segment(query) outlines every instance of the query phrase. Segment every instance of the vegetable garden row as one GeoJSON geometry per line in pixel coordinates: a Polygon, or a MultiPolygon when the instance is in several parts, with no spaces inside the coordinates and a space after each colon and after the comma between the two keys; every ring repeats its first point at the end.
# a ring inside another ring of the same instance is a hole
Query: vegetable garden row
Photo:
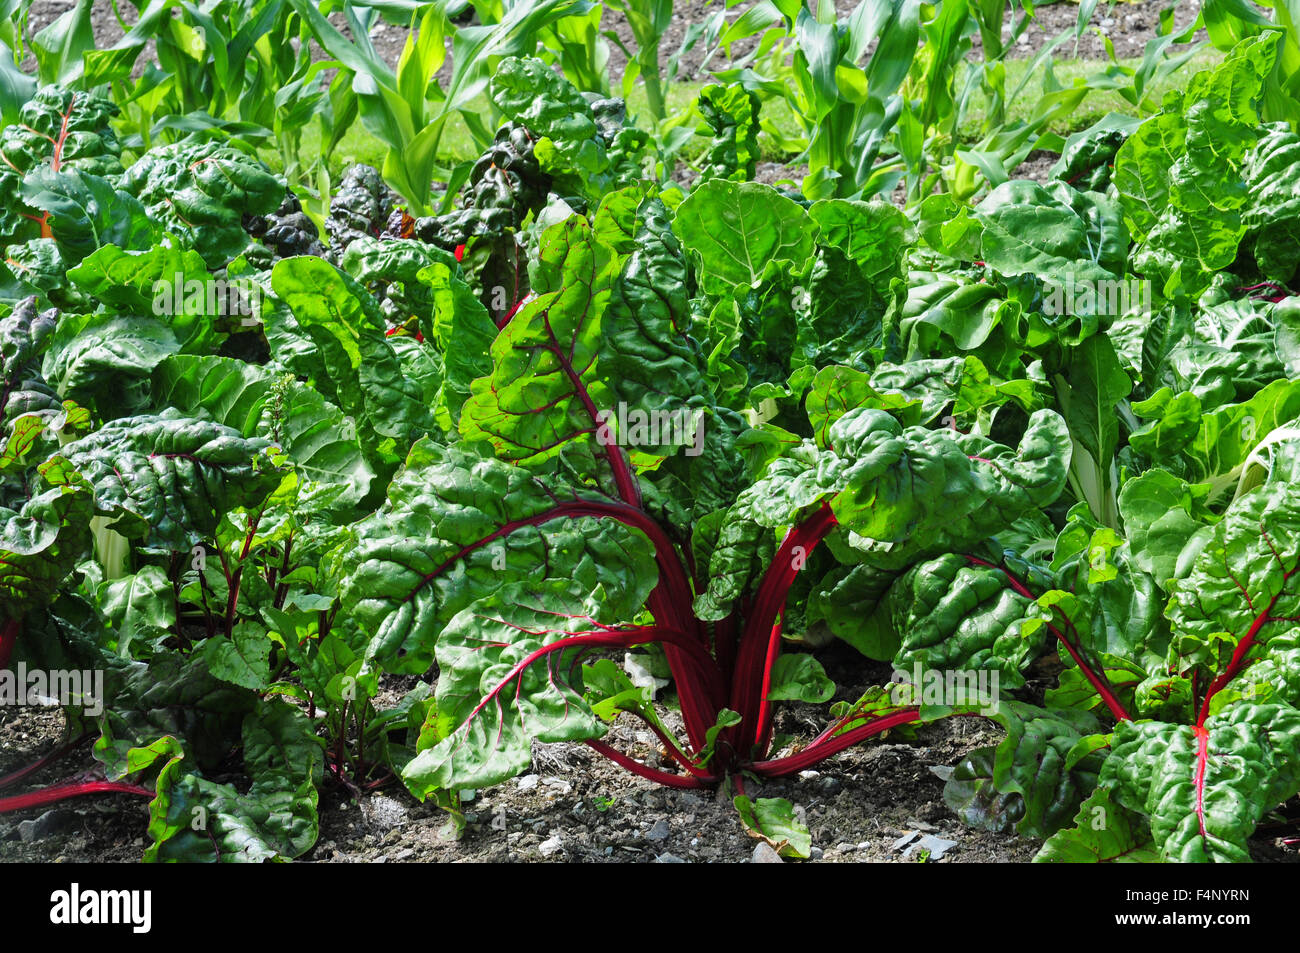
{"type": "Polygon", "coordinates": [[[1040,840],[1042,861],[1246,861],[1257,826],[1294,830],[1300,763],[1300,306],[1300,58],[1291,5],[1207,1],[1193,23],[1175,30],[1171,4],[1137,63],[1111,59],[1086,80],[1061,83],[1052,62],[1090,23],[1098,3],[1080,3],[1078,26],[1017,65],[1013,49],[1035,14],[1031,3],[864,1],[846,16],[784,0],[725,7],[687,30],[683,47],[710,50],[704,87],[676,80],[671,0],[546,0],[480,3],[136,0],[116,42],[96,48],[87,1],[33,32],[28,2],[0,0],[0,701],[64,706],[66,743],[0,779],[0,812],[33,811],[99,793],[138,796],[146,860],[258,860],[301,857],[317,842],[319,793],[328,785],[359,795],[392,778],[465,828],[460,795],[528,772],[536,742],[582,742],[641,777],[675,788],[725,790],[741,823],[787,857],[808,857],[813,844],[798,810],[761,788],[884,735],[911,737],[946,719],[989,719],[1005,736],[955,765],[944,799],[969,824],[1040,840]],[[827,709],[822,732],[796,742],[774,730],[779,705],[829,702],[836,692],[817,651],[837,638],[897,677],[827,709]],[[615,12],[632,28],[627,70],[611,86],[600,23],[615,12]],[[639,759],[605,738],[616,718],[653,733],[661,757],[639,759]],[[1078,131],[1061,125],[1101,89],[1130,106],[1078,131]],[[794,156],[807,175],[781,187],[753,182],[762,155],[794,156]],[[368,39],[381,18],[410,28],[399,63],[389,65],[368,39]],[[331,165],[356,136],[373,143],[381,167],[331,165]],[[1045,182],[1014,177],[1034,149],[1060,153],[1045,182]],[[31,780],[57,760],[68,780],[39,787],[31,780]],[[1045,693],[1026,684],[1029,667],[1052,674],[1045,693]],[[400,702],[380,704],[383,686],[401,683],[400,702]]]}

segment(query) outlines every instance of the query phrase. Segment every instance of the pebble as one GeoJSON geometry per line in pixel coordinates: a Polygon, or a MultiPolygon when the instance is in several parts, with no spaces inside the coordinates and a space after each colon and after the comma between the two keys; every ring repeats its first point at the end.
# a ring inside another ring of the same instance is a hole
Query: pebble
{"type": "Polygon", "coordinates": [[[891,849],[896,850],[900,850],[918,838],[920,832],[914,831],[908,831],[900,837],[891,845],[891,849]]]}
{"type": "Polygon", "coordinates": [[[832,777],[826,777],[821,779],[818,786],[822,794],[829,796],[836,794],[841,790],[842,786],[841,782],[837,779],[832,777]]]}
{"type": "Polygon", "coordinates": [[[848,853],[855,850],[855,845],[846,842],[842,842],[837,844],[835,849],[843,853],[848,853]]]}
{"type": "Polygon", "coordinates": [[[784,862],[775,849],[765,842],[760,842],[755,848],[752,859],[752,863],[782,863],[784,862]]]}
{"type": "Polygon", "coordinates": [[[412,848],[404,848],[394,856],[394,860],[400,861],[409,858],[415,854],[415,850],[412,848]]]}
{"type": "Polygon", "coordinates": [[[544,857],[548,857],[554,855],[562,849],[562,841],[558,834],[553,836],[542,842],[537,848],[540,854],[544,857]]]}
{"type": "Polygon", "coordinates": [[[655,822],[645,836],[647,840],[654,842],[662,841],[666,840],[670,832],[670,826],[666,819],[661,818],[655,822]]]}
{"type": "Polygon", "coordinates": [[[810,859],[815,860],[821,860],[824,856],[824,849],[814,846],[810,850],[810,859]]]}
{"type": "Polygon", "coordinates": [[[30,843],[67,829],[77,823],[78,817],[76,812],[63,809],[54,809],[41,814],[38,818],[22,821],[17,826],[17,832],[20,839],[25,843],[30,843]]]}
{"type": "Polygon", "coordinates": [[[904,856],[910,856],[914,850],[929,851],[929,859],[937,861],[953,848],[958,846],[958,842],[941,838],[926,834],[918,841],[907,848],[904,852],[904,856]]]}
{"type": "Polygon", "coordinates": [[[664,853],[664,854],[657,856],[653,862],[656,863],[686,863],[685,860],[670,853],[664,853]]]}
{"type": "Polygon", "coordinates": [[[799,778],[806,781],[813,780],[821,776],[819,771],[809,769],[798,772],[799,778]]]}
{"type": "Polygon", "coordinates": [[[529,774],[518,779],[518,786],[519,790],[531,790],[536,788],[540,780],[539,776],[535,774],[529,774]]]}
{"type": "Polygon", "coordinates": [[[572,783],[564,779],[553,777],[549,777],[542,780],[542,783],[549,789],[548,796],[562,796],[570,794],[573,789],[572,783]]]}
{"type": "Polygon", "coordinates": [[[863,841],[858,844],[856,849],[859,851],[866,851],[871,848],[871,844],[867,841],[863,841]]]}

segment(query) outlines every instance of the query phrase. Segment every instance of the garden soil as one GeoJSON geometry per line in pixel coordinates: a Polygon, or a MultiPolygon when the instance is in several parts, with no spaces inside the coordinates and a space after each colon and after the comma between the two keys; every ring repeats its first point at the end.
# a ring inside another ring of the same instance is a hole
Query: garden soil
{"type": "MultiPolygon", "coordinates": [[[[632,775],[581,744],[535,745],[530,771],[495,788],[468,793],[463,804],[467,825],[460,839],[448,837],[448,815],[430,804],[419,804],[396,781],[358,798],[337,784],[322,785],[319,840],[303,862],[580,862],[587,863],[774,862],[776,853],[746,833],[730,800],[712,792],[667,789],[632,775]]],[[[812,862],[985,863],[1031,861],[1041,841],[969,828],[943,801],[944,776],[972,749],[999,743],[1001,731],[980,719],[956,719],[869,741],[789,780],[746,783],[750,797],[785,797],[801,812],[812,834],[812,862]]],[[[70,801],[50,810],[0,816],[0,860],[39,862],[135,862],[146,848],[147,801],[116,794],[70,801]]],[[[0,708],[0,776],[33,761],[60,745],[63,718],[56,710],[0,708]]],[[[838,687],[835,700],[856,699],[866,686],[888,680],[889,667],[866,661],[846,647],[833,643],[820,656],[838,687]]],[[[779,709],[775,731],[796,743],[809,740],[824,727],[825,707],[793,703],[779,709]]],[[[649,764],[668,767],[653,738],[623,717],[605,740],[649,764]]],[[[1300,853],[1264,832],[1250,842],[1256,861],[1300,863],[1300,853]]],[[[85,750],[32,779],[34,784],[51,783],[93,766],[85,750]]],[[[1053,678],[1049,663],[1031,670],[1024,698],[1036,701],[1053,678]]],[[[219,779],[242,789],[248,783],[234,772],[219,779]]],[[[380,705],[395,704],[399,693],[391,689],[380,705]]],[[[665,723],[680,728],[675,713],[669,711],[665,723]]]]}

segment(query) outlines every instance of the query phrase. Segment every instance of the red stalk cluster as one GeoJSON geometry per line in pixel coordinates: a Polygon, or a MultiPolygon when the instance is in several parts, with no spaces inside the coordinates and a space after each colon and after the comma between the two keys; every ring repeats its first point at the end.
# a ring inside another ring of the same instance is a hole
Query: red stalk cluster
{"type": "Polygon", "coordinates": [[[817,763],[865,739],[916,719],[917,708],[904,708],[844,731],[861,713],[851,712],[802,750],[786,758],[766,760],[772,732],[772,709],[769,699],[773,672],[781,647],[781,617],[789,589],[810,553],[838,525],[828,504],[788,532],[749,605],[743,629],[737,634],[734,616],[713,626],[711,647],[709,626],[693,616],[694,589],[676,548],[664,532],[640,507],[630,468],[616,447],[609,448],[617,486],[636,503],[572,502],[560,504],[540,515],[510,523],[457,553],[434,572],[433,576],[473,551],[520,527],[580,516],[611,518],[646,534],[655,548],[660,580],[649,602],[655,626],[575,632],[544,646],[519,662],[483,700],[471,717],[495,702],[526,668],[557,652],[660,643],[668,658],[694,758],[651,724],[668,754],[686,773],[674,774],[645,764],[597,740],[587,744],[637,775],[668,786],[694,788],[711,786],[742,771],[772,777],[787,775],[817,763]],[[720,732],[708,769],[701,766],[705,737],[724,707],[740,714],[740,722],[720,732]]]}

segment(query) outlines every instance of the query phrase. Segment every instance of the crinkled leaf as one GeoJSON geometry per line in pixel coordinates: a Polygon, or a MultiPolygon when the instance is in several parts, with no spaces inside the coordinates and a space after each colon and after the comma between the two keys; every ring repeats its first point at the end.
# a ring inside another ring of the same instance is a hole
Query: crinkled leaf
{"type": "Polygon", "coordinates": [[[1240,704],[1208,719],[1202,728],[1150,721],[1121,723],[1116,729],[1111,752],[1102,769],[1100,783],[1111,789],[1113,799],[1125,808],[1148,815],[1154,839],[1163,859],[1187,862],[1242,862],[1251,859],[1245,843],[1265,813],[1300,790],[1300,712],[1288,705],[1240,704]]]}
{"type": "Polygon", "coordinates": [[[371,640],[369,654],[392,669],[422,672],[430,666],[438,634],[458,612],[512,580],[539,578],[571,579],[634,613],[656,579],[649,543],[644,537],[615,520],[573,515],[556,506],[563,501],[527,471],[459,449],[424,441],[417,445],[389,489],[389,500],[378,513],[357,525],[357,544],[344,555],[343,606],[371,640]]]}
{"type": "Polygon", "coordinates": [[[1100,788],[1081,804],[1074,828],[1064,828],[1048,838],[1034,858],[1035,863],[1151,863],[1159,860],[1159,853],[1154,847],[1146,820],[1112,801],[1107,788],[1100,788]]]}
{"type": "Polygon", "coordinates": [[[155,549],[186,552],[196,543],[211,539],[220,519],[235,508],[257,506],[278,485],[283,474],[266,456],[267,440],[245,438],[236,430],[213,422],[189,418],[172,409],[161,414],[124,418],[108,423],[94,433],[64,446],[62,456],[93,486],[96,511],[113,519],[112,528],[155,549]]]}
{"type": "Polygon", "coordinates": [[[342,503],[355,503],[364,498],[375,475],[363,456],[354,422],[314,390],[287,376],[230,358],[176,355],[161,362],[152,379],[154,401],[187,413],[205,412],[218,423],[232,428],[247,438],[262,437],[282,447],[294,469],[309,481],[345,487],[342,503]]]}

